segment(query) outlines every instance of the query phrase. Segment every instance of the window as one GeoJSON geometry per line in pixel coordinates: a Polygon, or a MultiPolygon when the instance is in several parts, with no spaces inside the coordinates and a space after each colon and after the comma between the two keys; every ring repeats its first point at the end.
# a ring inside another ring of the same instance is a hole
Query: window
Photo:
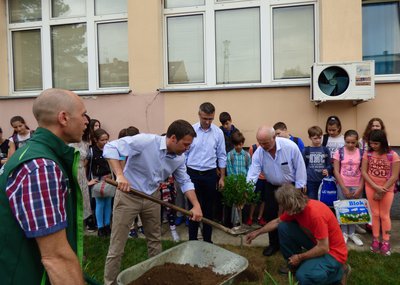
{"type": "Polygon", "coordinates": [[[311,4],[306,6],[300,6],[277,8],[273,8],[273,25],[274,75],[274,79],[303,78],[310,77],[310,67],[314,61],[314,9],[311,4]]]}
{"type": "Polygon", "coordinates": [[[381,2],[369,3],[366,0],[363,4],[362,16],[363,24],[363,60],[375,60],[375,73],[378,75],[385,75],[400,74],[400,22],[399,15],[400,11],[399,6],[400,6],[399,1],[381,2]]]}
{"type": "Polygon", "coordinates": [[[315,26],[316,1],[286,0],[254,0],[250,1],[238,0],[213,0],[193,1],[165,0],[164,16],[165,20],[165,84],[167,88],[214,87],[272,85],[286,85],[305,84],[309,83],[311,67],[317,55],[316,31],[315,26]]]}
{"type": "Polygon", "coordinates": [[[18,94],[24,94],[52,87],[73,90],[85,93],[101,92],[106,89],[127,89],[129,82],[128,65],[127,0],[117,0],[111,1],[99,0],[8,0],[8,26],[11,44],[10,51],[13,60],[10,64],[12,78],[10,78],[11,93],[18,94]]]}

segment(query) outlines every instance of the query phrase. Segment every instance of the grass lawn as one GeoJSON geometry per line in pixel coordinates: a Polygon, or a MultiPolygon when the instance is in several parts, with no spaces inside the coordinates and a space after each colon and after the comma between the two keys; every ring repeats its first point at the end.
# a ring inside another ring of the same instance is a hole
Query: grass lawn
{"type": "MultiPolygon", "coordinates": [[[[388,284],[400,284],[400,253],[394,253],[391,257],[386,257],[368,252],[349,251],[349,263],[352,269],[348,284],[360,284],[364,285],[373,284],[377,284],[381,285],[388,284]]],[[[262,255],[262,249],[255,247],[245,247],[241,248],[235,246],[227,245],[222,247],[245,257],[249,260],[249,268],[235,280],[235,284],[246,284],[250,285],[263,284],[274,284],[270,279],[265,276],[264,272],[266,269],[279,284],[288,284],[288,278],[277,273],[278,268],[284,263],[283,259],[280,254],[267,258],[262,255]]],[[[84,236],[86,261],[84,263],[84,271],[90,276],[97,280],[102,282],[105,260],[109,243],[109,238],[99,238],[96,236],[84,236]]],[[[122,261],[122,268],[124,269],[143,261],[147,259],[147,247],[144,239],[129,239],[125,249],[125,254],[122,261]]],[[[172,247],[177,244],[171,241],[163,241],[162,244],[164,250],[172,247]]]]}

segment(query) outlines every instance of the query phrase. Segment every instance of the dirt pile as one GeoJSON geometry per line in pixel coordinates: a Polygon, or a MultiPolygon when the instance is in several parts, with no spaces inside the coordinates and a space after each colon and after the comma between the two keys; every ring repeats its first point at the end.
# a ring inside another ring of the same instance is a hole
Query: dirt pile
{"type": "Polygon", "coordinates": [[[203,267],[193,266],[186,264],[182,264],[166,263],[166,264],[154,267],[141,276],[136,280],[130,283],[129,285],[174,285],[178,284],[195,285],[213,285],[218,284],[229,278],[230,275],[221,275],[214,272],[211,268],[207,267],[203,267]]]}

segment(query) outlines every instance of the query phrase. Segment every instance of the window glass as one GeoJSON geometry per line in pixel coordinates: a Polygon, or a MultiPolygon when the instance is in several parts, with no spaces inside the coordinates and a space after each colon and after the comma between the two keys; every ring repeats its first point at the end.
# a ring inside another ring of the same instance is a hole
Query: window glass
{"type": "Polygon", "coordinates": [[[306,6],[300,6],[277,8],[273,8],[273,39],[274,79],[301,78],[310,77],[310,73],[311,67],[314,61],[314,9],[311,4],[306,6]]]}
{"type": "Polygon", "coordinates": [[[204,50],[203,27],[203,15],[194,15],[192,16],[170,17],[167,20],[167,25],[168,41],[167,45],[168,59],[168,84],[194,83],[200,83],[204,82],[204,50]]]}
{"type": "Polygon", "coordinates": [[[51,30],[52,61],[53,81],[53,86],[56,88],[62,88],[72,90],[88,90],[88,74],[87,53],[86,30],[86,24],[75,24],[73,25],[69,25],[53,26],[51,30]]]}
{"type": "Polygon", "coordinates": [[[235,83],[256,82],[261,82],[260,61],[260,31],[259,8],[251,8],[247,9],[216,11],[216,52],[217,84],[235,83]]]}
{"type": "Polygon", "coordinates": [[[41,35],[40,30],[36,30],[16,31],[12,32],[13,67],[14,75],[14,91],[38,90],[42,90],[42,80],[41,47],[41,35]]]}
{"type": "Polygon", "coordinates": [[[102,15],[120,13],[126,13],[127,11],[127,0],[115,0],[111,1],[109,0],[96,0],[95,3],[95,14],[98,15],[102,15]]]}
{"type": "Polygon", "coordinates": [[[187,7],[204,5],[204,0],[165,0],[165,8],[170,8],[187,7]]]}
{"type": "Polygon", "coordinates": [[[8,1],[9,9],[9,19],[10,23],[17,23],[33,21],[40,21],[42,17],[41,16],[41,0],[14,0],[8,1]]]}
{"type": "Polygon", "coordinates": [[[68,17],[85,16],[86,14],[86,1],[78,0],[52,0],[52,17],[56,18],[59,17],[64,17],[62,18],[68,17]]]}
{"type": "Polygon", "coordinates": [[[98,24],[98,39],[99,61],[99,83],[100,87],[121,87],[129,85],[128,62],[128,39],[127,22],[121,22],[117,23],[98,24]]]}
{"type": "Polygon", "coordinates": [[[400,35],[399,2],[395,0],[395,2],[364,4],[362,9],[363,33],[363,60],[375,60],[375,74],[400,74],[400,35]]]}

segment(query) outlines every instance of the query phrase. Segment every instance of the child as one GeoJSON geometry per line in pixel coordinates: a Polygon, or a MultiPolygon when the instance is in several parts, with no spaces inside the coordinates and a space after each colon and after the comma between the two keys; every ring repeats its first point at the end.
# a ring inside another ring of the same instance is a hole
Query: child
{"type": "Polygon", "coordinates": [[[308,134],[311,141],[311,146],[305,147],[303,154],[307,172],[307,189],[306,193],[309,198],[312,199],[318,200],[318,193],[319,187],[324,176],[328,176],[332,170],[331,157],[330,152],[328,148],[321,145],[322,137],[323,132],[321,128],[317,126],[313,126],[308,129],[308,134]]]}
{"type": "Polygon", "coordinates": [[[0,167],[7,161],[7,157],[9,146],[9,140],[3,138],[3,132],[1,127],[0,130],[0,167]]]}
{"type": "MultiPolygon", "coordinates": [[[[105,145],[109,139],[109,134],[105,130],[98,128],[94,133],[94,138],[95,144],[91,148],[91,155],[90,167],[92,178],[97,180],[98,182],[106,177],[111,178],[111,171],[107,161],[103,156],[103,149],[105,145]]],[[[98,232],[98,237],[105,237],[111,234],[110,222],[111,218],[111,213],[112,209],[111,207],[112,197],[95,197],[96,201],[96,206],[95,213],[97,222],[98,232]]]]}
{"type": "Polygon", "coordinates": [[[14,131],[13,135],[9,138],[9,141],[8,160],[18,148],[21,147],[26,144],[26,143],[31,137],[33,133],[29,128],[26,123],[23,117],[19,116],[15,116],[10,119],[10,123],[14,130],[14,131]]]}
{"type": "MultiPolygon", "coordinates": [[[[249,153],[242,149],[245,141],[245,139],[242,133],[237,131],[232,134],[232,142],[234,146],[234,149],[230,151],[227,155],[227,175],[242,175],[246,176],[249,169],[251,163],[251,159],[249,153]]],[[[234,226],[239,222],[238,218],[239,216],[237,212],[237,208],[233,206],[232,211],[232,218],[231,220],[234,226]]]]}
{"type": "Polygon", "coordinates": [[[400,164],[399,156],[393,151],[389,147],[386,133],[382,130],[372,130],[368,140],[369,151],[363,154],[362,169],[362,175],[365,181],[365,187],[368,201],[371,208],[372,216],[372,226],[373,240],[370,248],[372,252],[379,252],[387,256],[391,254],[390,239],[391,224],[390,213],[391,206],[394,198],[394,191],[395,183],[399,176],[400,164]],[[380,242],[380,232],[382,232],[382,242],[380,242]]]}
{"type": "MultiPolygon", "coordinates": [[[[364,180],[361,174],[360,167],[362,159],[362,153],[358,146],[358,133],[354,130],[349,130],[344,133],[345,146],[337,150],[334,155],[334,174],[340,189],[338,189],[338,197],[340,200],[353,199],[359,199],[362,195],[364,184],[364,180]]],[[[363,243],[359,237],[355,233],[356,225],[341,225],[343,236],[346,244],[348,239],[352,240],[357,245],[362,247],[363,243]]]]}
{"type": "Polygon", "coordinates": [[[299,149],[302,153],[304,149],[304,144],[300,137],[295,137],[289,134],[286,124],[283,122],[277,122],[273,127],[275,131],[276,136],[281,137],[283,137],[291,140],[296,143],[296,144],[299,148],[299,149]]]}
{"type": "Polygon", "coordinates": [[[342,127],[340,120],[337,116],[330,116],[327,120],[325,130],[326,134],[324,134],[323,139],[322,145],[327,147],[330,151],[332,158],[336,150],[344,146],[345,142],[344,141],[344,137],[341,133],[342,127]]]}
{"type": "MultiPolygon", "coordinates": [[[[163,201],[168,202],[172,204],[175,204],[176,192],[174,180],[173,176],[171,176],[166,179],[166,181],[161,183],[160,185],[161,197],[163,201]]],[[[176,212],[170,208],[165,207],[161,208],[166,210],[166,215],[168,220],[171,233],[174,242],[179,242],[180,240],[179,234],[177,233],[176,228],[175,220],[176,216],[176,212]]]]}
{"type": "Polygon", "coordinates": [[[383,122],[380,118],[373,118],[371,119],[370,119],[366,127],[362,137],[360,140],[360,147],[363,151],[363,153],[368,151],[368,139],[369,135],[372,130],[381,130],[385,131],[385,126],[383,122]]]}
{"type": "MultiPolygon", "coordinates": [[[[258,213],[257,222],[260,226],[264,226],[266,223],[265,219],[263,217],[264,213],[265,201],[264,203],[265,197],[265,193],[266,181],[265,177],[263,173],[260,173],[260,174],[256,183],[254,192],[258,193],[259,191],[260,195],[261,204],[260,202],[260,204],[258,213]]],[[[246,222],[247,225],[251,226],[253,223],[253,218],[256,206],[255,204],[251,204],[250,207],[249,216],[246,222]]],[[[251,158],[259,145],[258,144],[254,144],[250,147],[249,152],[251,158]]]]}
{"type": "Polygon", "coordinates": [[[220,113],[219,118],[221,124],[220,129],[223,131],[225,140],[226,153],[227,153],[232,150],[233,150],[234,146],[231,140],[231,137],[233,133],[239,131],[232,123],[231,115],[227,112],[224,112],[220,113]]]}

